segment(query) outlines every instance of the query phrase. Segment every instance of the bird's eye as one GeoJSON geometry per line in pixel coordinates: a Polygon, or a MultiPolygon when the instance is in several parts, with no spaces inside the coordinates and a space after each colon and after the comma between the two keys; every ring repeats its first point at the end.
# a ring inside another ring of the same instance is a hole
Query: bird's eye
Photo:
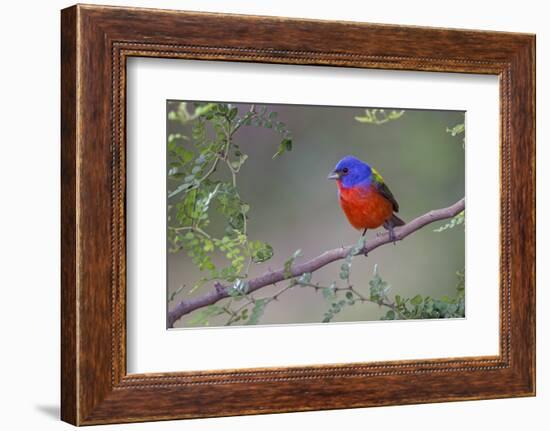
{"type": "Polygon", "coordinates": [[[342,173],[345,174],[347,174],[349,171],[350,170],[346,167],[342,169],[342,173]]]}

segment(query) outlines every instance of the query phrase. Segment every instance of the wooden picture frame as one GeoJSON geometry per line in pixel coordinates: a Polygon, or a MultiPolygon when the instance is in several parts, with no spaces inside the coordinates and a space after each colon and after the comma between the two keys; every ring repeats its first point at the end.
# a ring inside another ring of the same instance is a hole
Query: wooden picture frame
{"type": "Polygon", "coordinates": [[[61,36],[62,206],[62,235],[61,416],[64,421],[78,425],[298,411],[526,396],[535,395],[535,35],[491,32],[187,12],[79,5],[62,10],[61,36]],[[495,356],[215,371],[144,374],[126,374],[125,189],[125,135],[126,59],[132,56],[312,65],[401,70],[453,72],[499,75],[500,81],[501,214],[500,228],[500,354],[495,356]]]}

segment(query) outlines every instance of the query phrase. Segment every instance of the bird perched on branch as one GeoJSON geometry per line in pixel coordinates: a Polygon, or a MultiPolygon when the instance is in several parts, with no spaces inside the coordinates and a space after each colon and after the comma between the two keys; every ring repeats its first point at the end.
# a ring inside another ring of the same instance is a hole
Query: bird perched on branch
{"type": "Polygon", "coordinates": [[[382,226],[389,231],[391,241],[395,241],[394,227],[406,224],[395,214],[399,209],[399,205],[380,174],[366,163],[352,156],[346,156],[338,162],[335,168],[328,177],[337,181],[339,199],[341,207],[352,226],[357,229],[363,229],[362,236],[366,234],[367,229],[375,229],[382,226]]]}

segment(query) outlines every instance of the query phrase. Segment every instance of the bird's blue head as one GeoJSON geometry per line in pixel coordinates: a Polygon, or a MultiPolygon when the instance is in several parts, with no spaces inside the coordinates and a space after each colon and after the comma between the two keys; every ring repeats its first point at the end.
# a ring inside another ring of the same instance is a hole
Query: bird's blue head
{"type": "Polygon", "coordinates": [[[346,156],[339,161],[333,171],[328,177],[328,179],[334,179],[340,182],[341,186],[345,188],[353,187],[359,185],[367,185],[370,183],[372,171],[369,165],[353,156],[346,156]]]}

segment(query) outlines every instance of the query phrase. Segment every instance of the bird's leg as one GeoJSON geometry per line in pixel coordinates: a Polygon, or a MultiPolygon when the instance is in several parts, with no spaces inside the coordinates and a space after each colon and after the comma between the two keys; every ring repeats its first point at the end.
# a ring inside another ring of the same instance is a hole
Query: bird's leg
{"type": "Polygon", "coordinates": [[[385,230],[386,228],[389,232],[389,238],[391,242],[393,242],[394,246],[396,243],[396,238],[394,230],[394,227],[391,221],[386,221],[383,226],[384,226],[385,230]]]}
{"type": "MultiPolygon", "coordinates": [[[[366,227],[363,231],[362,236],[363,237],[365,237],[367,230],[367,229],[366,227]]],[[[364,256],[366,257],[368,256],[368,252],[366,251],[364,251],[364,256]]]]}

